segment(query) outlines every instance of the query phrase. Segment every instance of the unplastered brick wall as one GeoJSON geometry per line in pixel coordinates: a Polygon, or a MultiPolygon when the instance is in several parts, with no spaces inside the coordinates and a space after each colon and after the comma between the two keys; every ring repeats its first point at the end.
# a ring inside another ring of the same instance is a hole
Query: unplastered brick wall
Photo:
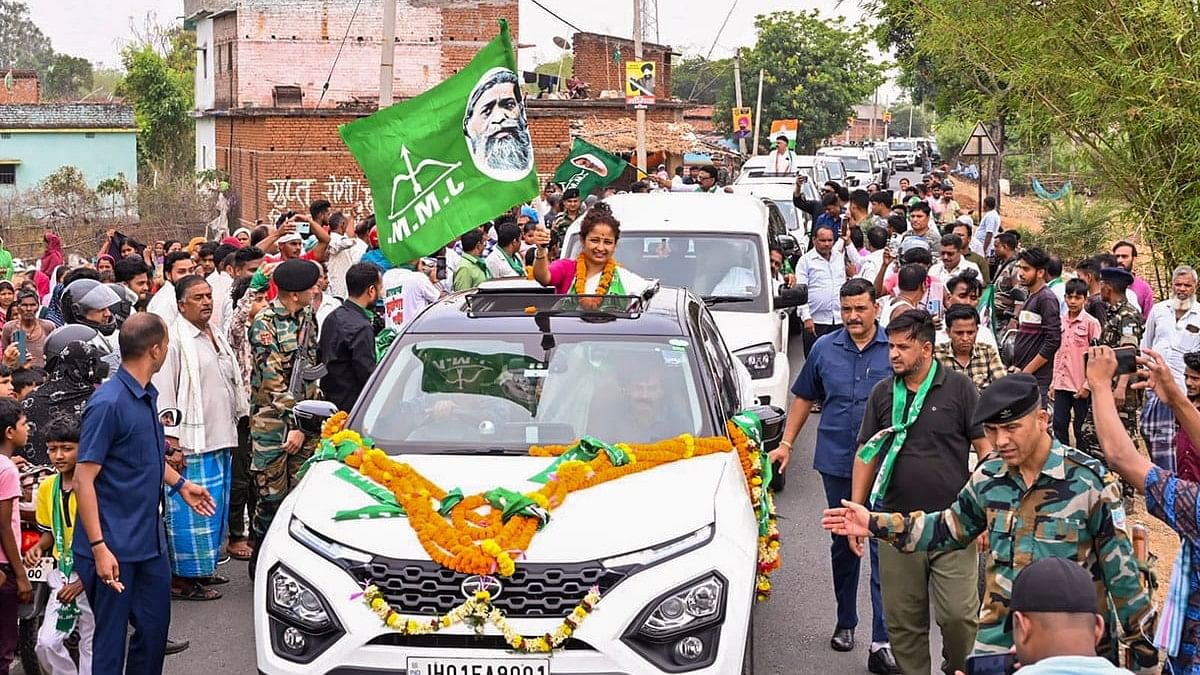
{"type": "MultiPolygon", "coordinates": [[[[634,43],[630,40],[602,34],[580,32],[573,35],[574,75],[590,85],[591,96],[598,97],[601,91],[608,90],[624,91],[625,62],[634,60],[634,43]],[[613,54],[620,51],[620,63],[616,62],[613,54]]],[[[671,90],[671,80],[670,47],[649,43],[643,43],[643,60],[656,62],[656,92],[659,98],[668,98],[671,90]]]]}
{"type": "MultiPolygon", "coordinates": [[[[315,107],[327,77],[331,80],[321,106],[353,101],[377,100],[382,27],[382,1],[359,3],[355,0],[241,0],[236,13],[236,35],[232,47],[234,75],[234,96],[228,97],[229,81],[217,81],[218,107],[274,107],[273,89],[280,85],[301,87],[304,107],[315,107]]],[[[397,10],[393,92],[397,99],[419,95],[458,70],[498,31],[497,19],[507,18],[516,43],[518,16],[516,0],[438,2],[430,0],[397,0],[397,10]]],[[[223,36],[216,19],[214,41],[219,44],[223,36]]]]}
{"type": "MultiPolygon", "coordinates": [[[[33,71],[22,71],[12,70],[13,80],[13,88],[11,93],[6,86],[0,86],[0,104],[13,104],[36,103],[40,102],[40,87],[37,74],[33,71]]],[[[10,71],[0,64],[0,79],[10,71]]]]}
{"type": "MultiPolygon", "coordinates": [[[[531,136],[534,148],[537,171],[543,178],[553,175],[558,165],[568,156],[573,140],[570,129],[573,121],[581,119],[596,118],[604,119],[631,118],[635,115],[633,109],[604,102],[573,101],[568,103],[560,101],[544,102],[542,106],[536,101],[530,101],[528,116],[531,136]]],[[[648,111],[647,120],[659,122],[680,122],[682,117],[682,108],[668,107],[654,107],[648,111]]],[[[596,139],[591,139],[593,143],[604,145],[596,139]]]]}

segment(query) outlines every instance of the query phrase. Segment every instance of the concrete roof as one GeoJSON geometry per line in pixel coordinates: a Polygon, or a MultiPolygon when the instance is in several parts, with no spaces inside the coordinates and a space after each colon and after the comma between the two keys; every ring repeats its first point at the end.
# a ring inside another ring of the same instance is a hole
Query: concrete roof
{"type": "Polygon", "coordinates": [[[0,129],[128,129],[133,130],[137,128],[132,107],[122,103],[42,103],[38,104],[0,104],[0,129]]]}

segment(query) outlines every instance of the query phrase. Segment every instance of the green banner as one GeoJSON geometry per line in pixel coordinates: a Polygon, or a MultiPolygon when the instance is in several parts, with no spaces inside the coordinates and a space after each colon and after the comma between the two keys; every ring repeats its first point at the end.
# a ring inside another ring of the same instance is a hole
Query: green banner
{"type": "Polygon", "coordinates": [[[483,354],[448,348],[418,348],[412,351],[423,363],[422,392],[429,393],[476,394],[507,399],[527,409],[531,415],[536,415],[544,381],[548,372],[544,363],[530,356],[509,353],[483,354]]]}
{"type": "Polygon", "coordinates": [[[339,127],[340,135],[366,175],[373,197],[380,245],[387,258],[396,266],[432,253],[470,229],[539,194],[525,104],[506,21],[500,21],[500,34],[485,46],[465,68],[420,96],[393,105],[368,117],[339,127]]]}
{"type": "Polygon", "coordinates": [[[594,190],[602,188],[613,182],[624,172],[626,164],[623,160],[579,138],[575,138],[569,155],[556,170],[553,181],[560,184],[564,190],[570,188],[577,188],[582,196],[586,197],[594,190]]]}

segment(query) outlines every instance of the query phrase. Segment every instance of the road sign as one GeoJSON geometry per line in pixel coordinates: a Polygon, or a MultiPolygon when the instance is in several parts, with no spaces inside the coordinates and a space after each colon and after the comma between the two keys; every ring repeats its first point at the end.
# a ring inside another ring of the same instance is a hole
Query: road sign
{"type": "Polygon", "coordinates": [[[971,135],[966,141],[959,153],[960,156],[971,156],[980,157],[995,156],[999,154],[996,146],[982,123],[978,123],[971,135]]]}
{"type": "Polygon", "coordinates": [[[625,89],[627,104],[638,105],[653,105],[655,101],[655,87],[656,63],[651,61],[625,61],[626,73],[625,89]]]}

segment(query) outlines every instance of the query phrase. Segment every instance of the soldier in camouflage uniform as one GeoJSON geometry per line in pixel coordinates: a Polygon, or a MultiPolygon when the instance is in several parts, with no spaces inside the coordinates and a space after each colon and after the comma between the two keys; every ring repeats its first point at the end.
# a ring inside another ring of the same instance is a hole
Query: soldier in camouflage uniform
{"type": "MultiPolygon", "coordinates": [[[[298,398],[289,388],[298,355],[303,355],[306,364],[317,364],[318,348],[316,321],[311,306],[313,290],[320,275],[316,263],[297,259],[283,262],[274,269],[272,278],[279,291],[277,297],[257,315],[249,331],[253,360],[251,383],[252,392],[250,428],[253,451],[251,469],[257,493],[253,527],[256,541],[262,541],[280,504],[294,486],[298,469],[315,449],[315,439],[308,439],[292,425],[291,412],[298,398]],[[306,333],[305,345],[298,344],[302,333],[306,333]]],[[[318,389],[315,382],[306,382],[300,399],[317,397],[318,389]]]]}
{"type": "Polygon", "coordinates": [[[1098,613],[1104,616],[1106,632],[1096,652],[1116,663],[1118,634],[1134,662],[1125,666],[1137,673],[1157,673],[1157,649],[1151,644],[1155,612],[1134,558],[1120,495],[1112,476],[1098,461],[1049,437],[1049,414],[1041,407],[1036,379],[1024,373],[1002,378],[982,393],[974,421],[983,424],[999,455],[980,463],[952,507],[938,513],[870,513],[861,505],[844,502],[845,508],[826,510],[822,526],[841,536],[878,536],[904,551],[961,549],[971,544],[979,534],[987,533],[991,553],[987,575],[987,592],[980,614],[975,653],[1008,651],[1013,643],[1008,614],[1013,580],[1022,569],[1036,559],[1058,557],[1070,559],[1087,569],[1096,583],[1098,613]]]}
{"type": "MultiPolygon", "coordinates": [[[[1133,281],[1132,274],[1119,266],[1101,269],[1101,294],[1106,304],[1107,315],[1099,339],[1100,344],[1113,348],[1124,347],[1139,348],[1144,330],[1144,320],[1140,309],[1130,304],[1126,297],[1126,290],[1133,281]]],[[[1114,378],[1114,388],[1124,389],[1124,402],[1118,405],[1119,416],[1131,438],[1137,438],[1137,422],[1144,395],[1142,390],[1129,387],[1131,375],[1125,375],[1114,378]]],[[[1090,406],[1082,428],[1081,438],[1076,440],[1080,449],[1099,460],[1107,467],[1107,461],[1099,445],[1092,411],[1090,406]]]]}

